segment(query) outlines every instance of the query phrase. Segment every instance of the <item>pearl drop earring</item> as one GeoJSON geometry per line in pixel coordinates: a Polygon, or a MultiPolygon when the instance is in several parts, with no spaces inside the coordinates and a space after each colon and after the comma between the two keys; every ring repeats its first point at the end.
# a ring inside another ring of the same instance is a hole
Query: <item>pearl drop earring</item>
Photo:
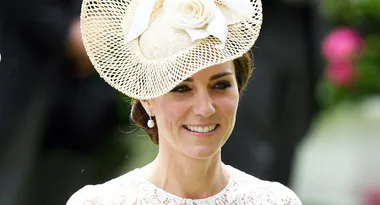
{"type": "Polygon", "coordinates": [[[152,114],[148,113],[149,117],[149,119],[147,123],[147,125],[149,128],[153,128],[155,124],[151,117],[151,115],[152,114]]]}

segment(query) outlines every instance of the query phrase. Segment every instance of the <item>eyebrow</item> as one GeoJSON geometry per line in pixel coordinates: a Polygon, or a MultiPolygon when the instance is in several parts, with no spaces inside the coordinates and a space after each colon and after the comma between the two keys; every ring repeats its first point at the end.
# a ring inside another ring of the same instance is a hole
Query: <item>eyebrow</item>
{"type": "MultiPolygon", "coordinates": [[[[219,73],[210,77],[210,81],[213,81],[220,78],[228,75],[232,75],[234,73],[230,72],[221,72],[223,73],[219,73]]],[[[191,77],[184,80],[186,82],[192,82],[194,81],[193,78],[192,79],[191,77]]]]}

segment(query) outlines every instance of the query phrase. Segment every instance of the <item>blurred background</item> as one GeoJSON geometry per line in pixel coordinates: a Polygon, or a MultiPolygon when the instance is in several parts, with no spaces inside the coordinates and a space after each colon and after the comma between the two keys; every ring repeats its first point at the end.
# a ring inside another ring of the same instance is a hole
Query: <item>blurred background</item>
{"type": "MultiPolygon", "coordinates": [[[[380,205],[380,0],[263,0],[264,20],[260,37],[253,49],[255,71],[247,89],[242,96],[234,132],[222,151],[224,162],[262,179],[281,182],[295,191],[305,205],[380,205]]],[[[41,205],[64,204],[74,192],[88,184],[102,183],[133,169],[145,165],[155,157],[157,149],[144,133],[135,127],[129,120],[130,108],[129,99],[114,90],[99,77],[89,61],[82,44],[79,20],[81,0],[0,0],[0,205],[41,205]]]]}

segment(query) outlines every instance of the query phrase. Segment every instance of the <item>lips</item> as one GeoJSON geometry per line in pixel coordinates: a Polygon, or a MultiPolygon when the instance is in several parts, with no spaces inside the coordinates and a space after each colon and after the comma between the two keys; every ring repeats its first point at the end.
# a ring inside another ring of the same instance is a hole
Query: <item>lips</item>
{"type": "Polygon", "coordinates": [[[195,132],[202,133],[206,133],[214,131],[218,126],[218,124],[212,124],[214,125],[200,126],[194,126],[186,125],[183,127],[190,131],[195,132]]]}

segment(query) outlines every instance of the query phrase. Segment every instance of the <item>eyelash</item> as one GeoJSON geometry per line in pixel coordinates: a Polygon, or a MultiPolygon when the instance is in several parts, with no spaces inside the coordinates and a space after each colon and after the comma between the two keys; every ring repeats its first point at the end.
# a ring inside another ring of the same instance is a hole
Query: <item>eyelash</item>
{"type": "MultiPolygon", "coordinates": [[[[228,81],[221,81],[219,82],[218,82],[211,88],[219,90],[224,90],[232,86],[231,85],[228,81]]],[[[193,90],[187,85],[180,85],[176,87],[170,92],[174,92],[183,93],[193,90]]]]}

